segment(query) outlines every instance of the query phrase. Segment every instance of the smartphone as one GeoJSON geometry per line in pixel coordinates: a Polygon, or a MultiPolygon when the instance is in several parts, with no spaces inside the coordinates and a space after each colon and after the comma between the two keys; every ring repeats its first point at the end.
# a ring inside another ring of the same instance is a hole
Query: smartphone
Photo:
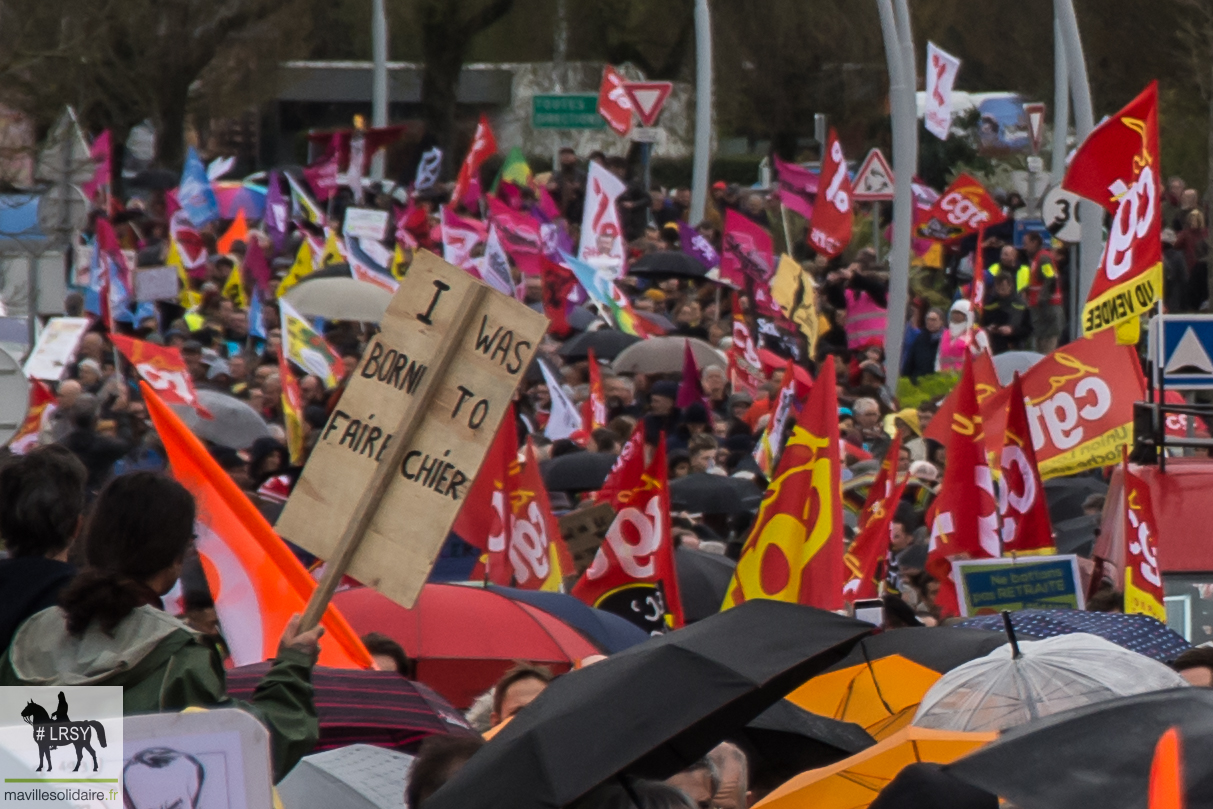
{"type": "Polygon", "coordinates": [[[878,626],[883,626],[884,622],[884,607],[882,599],[859,599],[854,604],[854,616],[857,620],[864,621],[878,626]]]}

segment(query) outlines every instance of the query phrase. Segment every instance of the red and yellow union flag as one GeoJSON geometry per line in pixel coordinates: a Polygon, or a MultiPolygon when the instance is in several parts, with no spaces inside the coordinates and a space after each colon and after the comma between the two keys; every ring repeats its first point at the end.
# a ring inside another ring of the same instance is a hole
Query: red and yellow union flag
{"type": "Polygon", "coordinates": [[[1128,614],[1145,614],[1165,622],[1166,616],[1162,576],[1158,561],[1158,535],[1148,483],[1130,471],[1126,449],[1122,457],[1125,498],[1125,569],[1124,612],[1128,614]]]}
{"type": "Polygon", "coordinates": [[[1113,216],[1099,270],[1092,285],[1083,313],[1084,336],[1114,326],[1123,344],[1137,343],[1140,317],[1160,298],[1162,287],[1161,212],[1161,178],[1158,127],[1157,82],[1152,82],[1137,98],[1090,133],[1077,150],[1062,184],[1064,188],[1098,203],[1113,216]]]}
{"type": "Polygon", "coordinates": [[[800,603],[832,611],[843,608],[844,560],[838,420],[833,359],[825,359],[798,424],[788,441],[766,492],[754,526],[743,549],[722,609],[727,609],[749,599],[762,598],[800,603]]]}

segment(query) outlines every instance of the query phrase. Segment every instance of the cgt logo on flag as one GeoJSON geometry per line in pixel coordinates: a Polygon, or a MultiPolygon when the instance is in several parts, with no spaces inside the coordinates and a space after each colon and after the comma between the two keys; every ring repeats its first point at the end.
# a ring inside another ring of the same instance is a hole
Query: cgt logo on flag
{"type": "Polygon", "coordinates": [[[119,800],[123,761],[122,688],[117,686],[60,686],[40,687],[0,686],[0,775],[5,783],[3,806],[13,801],[24,804],[55,801],[77,804],[97,804],[119,800]]]}

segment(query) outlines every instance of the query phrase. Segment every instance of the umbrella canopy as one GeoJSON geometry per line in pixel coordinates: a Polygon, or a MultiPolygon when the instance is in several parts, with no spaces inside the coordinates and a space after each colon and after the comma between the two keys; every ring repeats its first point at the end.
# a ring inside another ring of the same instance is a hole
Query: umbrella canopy
{"type": "Polygon", "coordinates": [[[832,766],[809,771],[795,777],[755,805],[764,809],[858,809],[869,806],[879,793],[908,765],[926,762],[949,763],[997,738],[996,733],[967,733],[907,727],[896,734],[861,752],[832,766]]]}
{"type": "Polygon", "coordinates": [[[1045,356],[1036,352],[1022,351],[1012,351],[993,356],[993,364],[999,380],[1002,385],[1009,385],[1014,379],[1016,373],[1023,375],[1045,356]]]}
{"type": "Polygon", "coordinates": [[[736,563],[725,556],[689,548],[679,547],[675,551],[675,564],[679,587],[679,593],[684,616],[687,622],[700,621],[719,612],[727,590],[733,579],[736,563]]]}
{"type": "Polygon", "coordinates": [[[174,411],[197,437],[213,443],[236,450],[247,448],[259,438],[270,436],[269,428],[260,414],[244,401],[218,391],[201,388],[196,391],[197,401],[210,412],[211,419],[202,418],[194,408],[183,404],[171,405],[174,411]]]}
{"type": "Polygon", "coordinates": [[[357,744],[337,749],[305,756],[276,787],[285,809],[331,809],[336,806],[345,809],[400,809],[414,756],[370,745],[357,744]]]}
{"type": "Polygon", "coordinates": [[[1083,515],[1083,502],[1092,494],[1106,494],[1109,485],[1097,477],[1085,476],[1054,478],[1043,482],[1051,520],[1054,525],[1083,515]]]}
{"type": "Polygon", "coordinates": [[[702,369],[710,365],[726,365],[726,359],[708,344],[695,338],[669,336],[649,338],[627,347],[613,360],[612,367],[615,373],[636,374],[680,374],[683,369],[686,343],[690,344],[698,367],[702,369]]]}
{"type": "Polygon", "coordinates": [[[265,188],[232,181],[213,182],[212,185],[220,211],[220,216],[224,219],[235,219],[239,210],[243,210],[248,221],[261,220],[264,216],[267,193],[265,188]]]}
{"type": "Polygon", "coordinates": [[[570,670],[580,659],[603,652],[576,630],[545,611],[478,587],[427,583],[413,609],[405,609],[368,587],[338,592],[333,601],[360,635],[376,630],[399,642],[416,664],[417,679],[431,687],[457,707],[464,710],[519,660],[544,665],[558,673],[570,670]]]}
{"type": "Polygon", "coordinates": [[[886,738],[909,724],[923,697],[943,674],[1006,643],[1003,633],[968,629],[923,628],[888,631],[863,639],[848,656],[830,669],[809,681],[788,695],[788,700],[813,713],[857,724],[878,739],[886,738]]]}
{"type": "Polygon", "coordinates": [[[664,250],[646,254],[628,268],[628,274],[642,276],[657,277],[704,278],[708,271],[702,263],[682,251],[664,250]]]}
{"type": "MultiPolygon", "coordinates": [[[[315,750],[320,751],[358,743],[365,743],[413,753],[425,738],[435,735],[474,735],[475,731],[449,703],[424,684],[412,682],[393,672],[315,667],[311,677],[320,728],[320,738],[315,750]]],[[[271,663],[266,662],[232,669],[226,675],[228,693],[235,698],[251,699],[260,680],[269,670],[271,663]]]]}
{"type": "Polygon", "coordinates": [[[941,729],[971,731],[1004,730],[1044,716],[1118,697],[1185,685],[1183,678],[1165,665],[1090,634],[1069,634],[1038,641],[1027,641],[1017,644],[1021,654],[1017,658],[1011,645],[998,648],[989,655],[962,665],[942,677],[925,695],[913,722],[917,726],[941,729]]]}
{"type": "MultiPolygon", "coordinates": [[[[1101,637],[1122,647],[1162,662],[1169,663],[1192,646],[1184,638],[1151,616],[1136,614],[1106,613],[1059,609],[1051,610],[1021,610],[1010,614],[1016,632],[1038,638],[1045,638],[1074,633],[1085,633],[1101,637]]],[[[976,617],[960,622],[957,626],[991,630],[1001,629],[1003,625],[1002,615],[976,617]]]]}
{"type": "Polygon", "coordinates": [[[649,635],[633,623],[613,613],[593,608],[578,599],[564,593],[526,590],[489,584],[485,589],[502,596],[531,605],[559,619],[580,632],[607,654],[618,652],[636,645],[648,639],[649,635]]]}
{"type": "Polygon", "coordinates": [[[690,474],[672,481],[670,485],[671,504],[674,509],[707,515],[721,515],[730,516],[738,513],[758,511],[764,493],[751,481],[746,479],[700,472],[690,474]]]}
{"type": "Polygon", "coordinates": [[[830,719],[806,711],[785,700],[778,701],[730,738],[745,749],[751,762],[750,785],[768,792],[801,772],[833,764],[874,745],[876,741],[857,725],[830,719]]]}
{"type": "Polygon", "coordinates": [[[392,296],[387,290],[374,284],[349,277],[306,278],[285,294],[284,299],[302,314],[326,319],[377,323],[382,320],[392,296]]]}
{"type": "Polygon", "coordinates": [[[752,600],[709,619],[659,637],[556,680],[426,803],[426,809],[475,809],[508,806],[514,809],[564,806],[620,772],[662,779],[686,767],[779,700],[789,687],[836,661],[871,625],[809,607],[767,600],[752,600]]]}
{"type": "Polygon", "coordinates": [[[540,468],[546,488],[550,491],[576,492],[595,491],[601,488],[615,462],[617,456],[613,454],[582,451],[565,454],[541,463],[540,468]]]}
{"type": "Polygon", "coordinates": [[[635,313],[641,319],[656,327],[662,332],[669,332],[676,329],[676,325],[665,315],[658,312],[649,312],[641,310],[636,310],[635,313]]]}
{"type": "Polygon", "coordinates": [[[1004,733],[999,740],[946,768],[947,772],[964,781],[1009,799],[1022,809],[1072,809],[1076,807],[1099,807],[1103,809],[1142,809],[1146,808],[1153,751],[1161,735],[1172,727],[1178,727],[1182,741],[1184,781],[1188,807],[1213,806],[1213,708],[1213,690],[1187,687],[1112,700],[1050,716],[1004,733]]]}
{"type": "Polygon", "coordinates": [[[1097,533],[1100,526],[1100,517],[1096,515],[1082,515],[1071,519],[1053,522],[1054,536],[1054,544],[1060,554],[1075,554],[1085,558],[1091,558],[1095,542],[1098,537],[1097,533]]]}
{"type": "Polygon", "coordinates": [[[558,351],[558,355],[569,361],[583,360],[588,358],[588,350],[592,348],[598,360],[612,361],[619,353],[632,344],[640,342],[641,338],[613,329],[598,329],[577,335],[565,342],[558,351]]]}

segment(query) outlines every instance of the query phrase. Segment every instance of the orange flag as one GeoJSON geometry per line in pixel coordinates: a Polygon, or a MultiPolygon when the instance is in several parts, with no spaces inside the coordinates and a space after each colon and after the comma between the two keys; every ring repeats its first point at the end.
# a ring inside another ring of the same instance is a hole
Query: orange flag
{"type": "Polygon", "coordinates": [[[879,598],[880,562],[887,558],[890,546],[890,526],[907,483],[908,476],[897,484],[897,467],[901,445],[900,432],[893,440],[886,453],[880,469],[871,485],[859,522],[858,532],[844,558],[850,577],[844,587],[844,600],[849,603],[862,599],[879,598]]]}
{"type": "Polygon", "coordinates": [[[1158,532],[1148,483],[1129,470],[1127,448],[1122,448],[1122,458],[1125,493],[1124,533],[1125,539],[1125,569],[1124,610],[1125,614],[1147,614],[1165,623],[1166,615],[1162,578],[1158,563],[1158,532]]]}
{"type": "MultiPolygon", "coordinates": [[[[222,629],[237,667],[274,658],[281,634],[292,615],[301,614],[317,584],[240,489],[216,463],[201,442],[145,382],[140,385],[148,411],[165,448],[174,478],[189,490],[197,503],[197,546],[222,629]]],[[[363,644],[336,608],[330,605],[321,622],[327,632],[321,643],[319,665],[342,668],[371,668],[371,659],[363,644]]]]}
{"type": "Polygon", "coordinates": [[[249,229],[244,210],[240,208],[230,226],[217,242],[217,248],[220,254],[229,254],[233,245],[236,240],[247,242],[249,229]]]}
{"type": "Polygon", "coordinates": [[[826,357],[798,422],[787,442],[763,500],[753,528],[743,550],[721,609],[727,609],[753,597],[800,603],[832,611],[843,608],[844,565],[843,528],[836,387],[833,357],[826,357]]]}
{"type": "Polygon", "coordinates": [[[1149,809],[1184,809],[1185,803],[1183,781],[1182,746],[1178,728],[1172,727],[1161,736],[1156,746],[1151,768],[1149,784],[1149,809]]]}
{"type": "Polygon", "coordinates": [[[956,391],[956,405],[948,424],[950,432],[947,442],[947,463],[939,495],[928,512],[931,534],[927,568],[940,584],[936,602],[944,616],[958,616],[960,612],[957,590],[951,576],[953,557],[988,558],[1000,556],[999,517],[992,476],[986,457],[983,424],[974,380],[976,364],[967,354],[962,376],[956,391]]]}

